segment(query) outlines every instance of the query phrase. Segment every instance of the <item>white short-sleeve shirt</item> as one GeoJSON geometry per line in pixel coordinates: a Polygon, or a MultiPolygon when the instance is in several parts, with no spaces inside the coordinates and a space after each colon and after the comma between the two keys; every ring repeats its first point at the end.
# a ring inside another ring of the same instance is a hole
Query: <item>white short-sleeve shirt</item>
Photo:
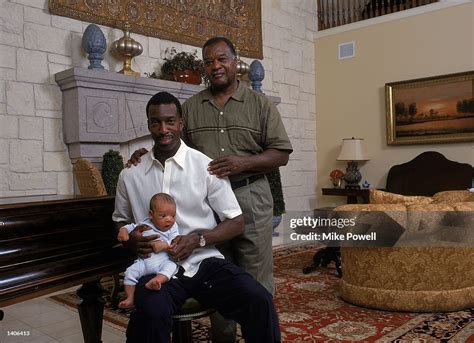
{"type": "MultiPolygon", "coordinates": [[[[177,206],[176,221],[180,229],[180,233],[184,235],[198,229],[213,229],[216,225],[213,209],[221,220],[234,218],[241,214],[241,210],[227,178],[218,178],[207,171],[208,165],[211,159],[197,150],[188,147],[182,140],[180,146],[175,156],[166,160],[164,167],[153,155],[153,149],[141,157],[141,163],[137,166],[125,169],[120,173],[115,200],[115,210],[112,217],[114,221],[132,223],[148,216],[150,199],[155,194],[161,192],[170,194],[175,200],[177,206]]],[[[179,263],[185,270],[184,275],[191,277],[196,273],[202,260],[211,257],[223,258],[222,254],[213,246],[195,249],[190,257],[179,263]]]]}

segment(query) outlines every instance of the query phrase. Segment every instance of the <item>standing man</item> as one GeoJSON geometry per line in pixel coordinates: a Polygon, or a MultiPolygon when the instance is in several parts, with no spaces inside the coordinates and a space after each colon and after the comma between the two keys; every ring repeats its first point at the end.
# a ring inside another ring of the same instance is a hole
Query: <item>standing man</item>
{"type": "Polygon", "coordinates": [[[229,177],[233,189],[243,213],[245,221],[245,234],[233,239],[223,250],[225,256],[246,270],[270,292],[274,294],[272,247],[272,229],[273,201],[269,185],[263,173],[287,164],[292,147],[277,109],[264,95],[253,91],[239,82],[236,73],[237,57],[232,42],[225,37],[215,37],[208,40],[203,46],[202,51],[206,74],[210,82],[210,87],[193,96],[184,103],[183,110],[185,139],[189,144],[213,159],[208,168],[209,172],[218,177],[229,177]]]}
{"type": "MultiPolygon", "coordinates": [[[[249,273],[273,295],[275,290],[273,274],[272,233],[273,200],[270,188],[264,173],[287,164],[292,147],[277,109],[264,95],[253,91],[238,81],[236,72],[237,60],[235,49],[231,41],[223,37],[215,37],[210,39],[203,45],[202,52],[206,75],[210,82],[210,87],[190,98],[183,105],[185,139],[189,144],[213,159],[208,168],[209,173],[219,178],[228,177],[243,213],[245,222],[245,233],[218,247],[224,256],[249,273]]],[[[235,325],[215,314],[212,319],[213,343],[235,342],[235,325]]]]}
{"type": "MultiPolygon", "coordinates": [[[[170,256],[180,267],[176,277],[163,284],[159,291],[147,290],[144,285],[155,275],[143,276],[137,285],[135,296],[136,307],[130,318],[127,333],[127,343],[168,343],[172,326],[172,316],[181,306],[188,297],[194,297],[204,305],[216,309],[223,315],[240,323],[245,341],[251,343],[280,342],[279,325],[271,294],[247,273],[225,259],[214,246],[239,235],[243,232],[243,220],[240,208],[227,178],[218,178],[207,171],[210,158],[186,145],[180,138],[183,126],[181,106],[177,98],[165,91],[152,96],[146,107],[148,127],[154,141],[154,148],[142,157],[142,162],[138,167],[122,170],[118,181],[113,218],[117,228],[142,219],[148,215],[149,200],[155,193],[166,192],[174,198],[177,205],[176,218],[181,234],[172,241],[170,256]],[[221,223],[216,223],[215,214],[219,217],[221,223]]],[[[152,253],[150,242],[158,235],[143,236],[142,232],[150,228],[141,224],[130,233],[130,245],[136,247],[141,255],[152,253]]]]}

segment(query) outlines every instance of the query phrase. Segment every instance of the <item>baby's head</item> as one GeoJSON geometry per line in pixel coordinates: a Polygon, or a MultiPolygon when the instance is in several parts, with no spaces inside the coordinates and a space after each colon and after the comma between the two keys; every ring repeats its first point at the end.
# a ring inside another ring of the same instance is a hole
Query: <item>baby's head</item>
{"type": "Polygon", "coordinates": [[[169,195],[165,193],[157,193],[151,198],[150,203],[150,207],[149,216],[151,220],[156,227],[162,231],[166,231],[170,229],[175,223],[176,210],[176,204],[173,198],[169,195]]]}

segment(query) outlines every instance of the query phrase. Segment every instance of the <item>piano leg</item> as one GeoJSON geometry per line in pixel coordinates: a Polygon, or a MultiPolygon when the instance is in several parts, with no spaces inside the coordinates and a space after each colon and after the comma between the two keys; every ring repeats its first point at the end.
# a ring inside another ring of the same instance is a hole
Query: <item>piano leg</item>
{"type": "Polygon", "coordinates": [[[103,312],[105,300],[102,298],[103,290],[99,281],[96,281],[83,284],[81,288],[77,290],[77,294],[82,300],[78,307],[79,314],[85,343],[101,343],[103,312]]]}

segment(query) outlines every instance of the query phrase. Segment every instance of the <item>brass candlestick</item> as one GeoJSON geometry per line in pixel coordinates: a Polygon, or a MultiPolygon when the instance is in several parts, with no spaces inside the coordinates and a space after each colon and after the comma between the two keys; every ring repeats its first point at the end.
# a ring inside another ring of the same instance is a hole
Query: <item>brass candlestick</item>
{"type": "Polygon", "coordinates": [[[132,64],[132,59],[136,56],[142,54],[143,48],[141,44],[132,38],[130,36],[130,25],[126,22],[123,30],[124,36],[118,40],[113,43],[113,47],[115,51],[123,57],[123,69],[118,72],[126,75],[136,76],[140,76],[140,73],[132,70],[131,66],[132,64]]]}

